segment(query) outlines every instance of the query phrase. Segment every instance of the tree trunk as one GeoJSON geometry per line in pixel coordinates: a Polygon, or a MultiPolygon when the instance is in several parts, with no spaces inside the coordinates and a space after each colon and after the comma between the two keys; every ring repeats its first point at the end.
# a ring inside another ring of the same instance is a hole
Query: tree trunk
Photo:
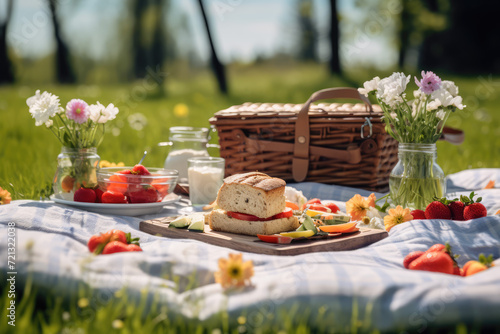
{"type": "Polygon", "coordinates": [[[61,36],[58,18],[57,15],[57,7],[56,9],[57,0],[49,0],[49,5],[52,16],[53,25],[54,29],[54,34],[56,41],[56,74],[58,82],[63,83],[74,83],[76,80],[71,64],[70,60],[70,56],[68,48],[61,36]]]}
{"type": "Polygon", "coordinates": [[[144,31],[143,24],[144,26],[143,18],[144,14],[147,9],[149,1],[143,0],[135,0],[133,8],[134,21],[132,41],[133,65],[133,77],[137,79],[138,78],[143,78],[147,75],[148,58],[148,54],[146,46],[142,40],[143,32],[144,31]]]}
{"type": "Polygon", "coordinates": [[[330,73],[333,74],[337,74],[342,75],[342,71],[340,63],[339,51],[339,26],[337,8],[336,4],[337,0],[330,0],[330,20],[331,24],[330,31],[330,43],[331,55],[329,63],[330,73]]]}
{"type": "Polygon", "coordinates": [[[219,89],[223,94],[227,94],[228,92],[227,82],[226,78],[225,69],[224,65],[219,61],[215,48],[210,30],[208,19],[206,14],[202,0],[198,0],[198,1],[206,30],[210,46],[211,52],[211,63],[212,69],[215,75],[219,85],[219,89]]]}
{"type": "Polygon", "coordinates": [[[398,67],[402,70],[404,70],[406,60],[406,56],[408,49],[410,45],[409,37],[412,29],[411,23],[412,19],[411,14],[409,13],[407,1],[402,1],[401,24],[399,34],[399,39],[400,45],[398,61],[398,67]]]}
{"type": "Polygon", "coordinates": [[[8,55],[7,40],[7,28],[11,17],[13,5],[13,0],[8,0],[7,4],[7,8],[5,20],[0,26],[0,80],[0,84],[5,83],[13,83],[14,81],[13,67],[8,55]]]}

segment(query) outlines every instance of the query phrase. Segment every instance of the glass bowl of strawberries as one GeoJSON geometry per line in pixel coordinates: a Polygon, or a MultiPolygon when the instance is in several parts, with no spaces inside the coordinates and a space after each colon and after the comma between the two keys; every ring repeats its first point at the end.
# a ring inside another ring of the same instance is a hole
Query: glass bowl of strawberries
{"type": "Polygon", "coordinates": [[[100,187],[95,191],[99,202],[104,203],[149,203],[160,202],[169,194],[173,192],[177,182],[178,176],[178,170],[159,168],[147,168],[142,165],[137,165],[133,167],[114,167],[100,168],[97,172],[97,180],[100,187]]]}

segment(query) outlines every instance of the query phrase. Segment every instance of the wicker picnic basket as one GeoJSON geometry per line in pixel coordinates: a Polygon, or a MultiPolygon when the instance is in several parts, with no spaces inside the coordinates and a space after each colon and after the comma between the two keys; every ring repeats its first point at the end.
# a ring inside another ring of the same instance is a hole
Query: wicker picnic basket
{"type": "Polygon", "coordinates": [[[340,185],[378,191],[388,190],[389,174],[397,162],[398,142],[385,132],[385,125],[381,118],[383,114],[379,106],[371,104],[368,99],[353,88],[332,88],[315,92],[304,104],[247,103],[216,112],[209,122],[217,129],[219,137],[220,155],[226,160],[225,173],[229,175],[257,170],[291,182],[299,182],[306,181],[340,185]],[[311,103],[323,99],[356,99],[364,102],[359,104],[343,103],[311,103]]]}

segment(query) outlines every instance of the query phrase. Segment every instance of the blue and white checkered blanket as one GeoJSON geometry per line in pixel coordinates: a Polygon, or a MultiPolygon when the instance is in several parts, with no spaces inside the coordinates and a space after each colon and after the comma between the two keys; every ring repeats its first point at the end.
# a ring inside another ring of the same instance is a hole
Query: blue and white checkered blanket
{"type": "MultiPolygon", "coordinates": [[[[32,276],[37,284],[43,287],[57,287],[60,293],[74,294],[81,283],[109,294],[126,286],[130,292],[147,291],[160,297],[160,301],[176,307],[185,316],[206,319],[224,308],[235,313],[247,308],[249,315],[276,312],[282,307],[296,302],[304,309],[317,309],[324,305],[337,316],[324,319],[326,328],[343,328],[351,322],[350,315],[354,304],[361,320],[369,316],[372,326],[383,331],[392,331],[402,328],[424,329],[428,327],[463,323],[500,324],[500,265],[479,274],[465,278],[437,273],[413,271],[402,268],[403,257],[411,251],[424,250],[436,243],[450,242],[455,252],[463,255],[457,260],[461,265],[483,253],[500,258],[500,215],[468,221],[425,220],[408,222],[394,227],[387,238],[367,247],[352,251],[315,253],[296,256],[273,256],[244,253],[242,259],[254,261],[255,275],[252,279],[253,287],[228,296],[214,280],[213,273],[218,270],[218,259],[234,251],[192,240],[171,239],[149,235],[138,230],[140,220],[176,214],[178,206],[169,207],[156,216],[130,217],[100,215],[49,202],[15,201],[8,205],[0,206],[1,256],[0,266],[2,275],[9,271],[7,267],[7,229],[10,222],[15,224],[17,239],[16,270],[19,277],[32,276]],[[129,231],[140,237],[144,253],[122,253],[105,256],[90,256],[86,244],[90,236],[114,228],[129,231]],[[194,274],[197,280],[197,288],[187,290],[183,287],[194,274]]],[[[500,209],[500,189],[481,190],[490,179],[500,186],[500,169],[476,169],[453,174],[448,177],[449,198],[475,190],[482,198],[490,216],[500,209]]],[[[369,192],[349,188],[311,183],[293,184],[309,198],[315,197],[334,200],[345,210],[345,201],[357,193],[368,196],[369,192]]]]}

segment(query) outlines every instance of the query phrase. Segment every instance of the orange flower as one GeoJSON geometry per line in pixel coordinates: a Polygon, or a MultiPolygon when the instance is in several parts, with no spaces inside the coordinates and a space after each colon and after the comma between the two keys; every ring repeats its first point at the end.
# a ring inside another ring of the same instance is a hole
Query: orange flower
{"type": "Polygon", "coordinates": [[[366,211],[371,207],[375,207],[375,202],[376,198],[373,192],[369,197],[365,198],[358,194],[357,194],[346,203],[346,210],[348,214],[350,214],[353,220],[362,220],[366,215],[366,211]]]}
{"type": "Polygon", "coordinates": [[[11,201],[11,195],[8,191],[3,189],[0,186],[0,205],[7,204],[9,204],[11,201]]]}
{"type": "Polygon", "coordinates": [[[411,210],[408,208],[404,209],[399,205],[394,209],[392,209],[388,210],[388,215],[384,217],[384,224],[387,231],[389,231],[395,226],[399,224],[403,223],[407,221],[413,220],[413,216],[410,214],[411,210]]]}
{"type": "Polygon", "coordinates": [[[494,180],[490,180],[487,184],[483,189],[491,189],[495,188],[495,182],[494,180]]]}
{"type": "Polygon", "coordinates": [[[214,274],[216,282],[221,284],[223,288],[240,287],[244,286],[248,283],[250,283],[250,279],[254,274],[253,265],[252,261],[242,262],[242,254],[233,254],[229,253],[229,259],[221,258],[218,263],[219,265],[219,271],[214,274]]]}

